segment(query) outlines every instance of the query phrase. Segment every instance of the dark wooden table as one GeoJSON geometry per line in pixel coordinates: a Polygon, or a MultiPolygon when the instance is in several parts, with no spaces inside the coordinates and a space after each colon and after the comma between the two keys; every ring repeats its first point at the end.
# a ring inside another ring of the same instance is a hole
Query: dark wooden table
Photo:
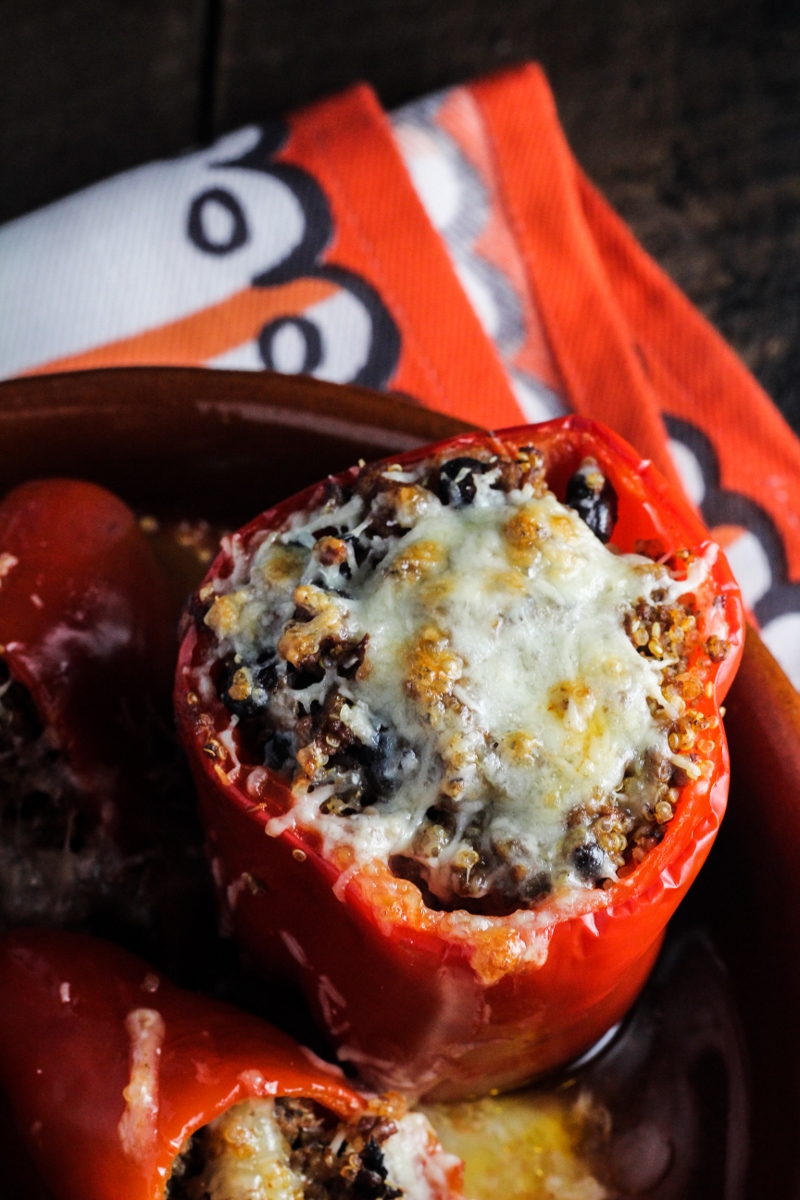
{"type": "Polygon", "coordinates": [[[0,0],[0,220],[7,219],[116,171],[202,141],[248,120],[272,116],[362,78],[373,82],[388,107],[440,86],[533,56],[550,72],[565,127],[579,158],[646,246],[725,335],[800,432],[800,3],[784,0],[453,0],[0,0]]]}

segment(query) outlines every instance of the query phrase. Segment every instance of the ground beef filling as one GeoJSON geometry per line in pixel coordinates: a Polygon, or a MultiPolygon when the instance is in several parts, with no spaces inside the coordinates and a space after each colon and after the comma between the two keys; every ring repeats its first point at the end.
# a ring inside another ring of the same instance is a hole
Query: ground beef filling
{"type": "MultiPolygon", "coordinates": [[[[601,887],[657,845],[674,813],[681,785],[712,772],[714,718],[697,707],[711,666],[728,652],[724,637],[703,638],[693,594],[682,594],[681,583],[697,564],[685,551],[663,564],[663,546],[641,543],[635,555],[620,555],[609,545],[618,513],[615,489],[594,460],[586,459],[568,482],[564,506],[548,490],[541,454],[531,446],[506,457],[481,450],[475,456],[433,460],[406,472],[398,466],[365,466],[347,491],[332,481],[323,505],[296,518],[255,551],[244,586],[209,585],[199,593],[198,619],[218,637],[212,676],[246,754],[289,778],[304,815],[314,806],[316,822],[332,844],[373,840],[378,819],[387,859],[395,873],[418,884],[429,906],[494,915],[531,907],[566,887],[601,887]],[[520,718],[498,699],[489,718],[474,679],[483,669],[483,683],[494,698],[494,673],[507,676],[511,703],[526,680],[511,652],[479,667],[482,639],[459,628],[460,614],[478,610],[492,596],[485,641],[505,623],[511,632],[538,621],[543,645],[595,639],[579,656],[590,661],[588,680],[555,672],[535,714],[520,695],[520,718]],[[593,784],[581,760],[613,741],[615,724],[627,720],[634,692],[640,709],[629,752],[617,753],[613,770],[598,767],[593,784]],[[597,689],[604,660],[620,675],[619,695],[597,689]],[[559,615],[571,605],[585,623],[576,633],[559,615]],[[595,598],[595,578],[607,574],[609,600],[595,598]],[[479,582],[463,583],[471,570],[471,536],[479,582]],[[395,664],[401,685],[386,682],[387,661],[395,664]],[[528,830],[524,814],[535,807],[537,824],[528,830]],[[594,631],[592,612],[606,622],[594,631]]],[[[219,755],[220,743],[210,737],[205,753],[219,755]]]]}
{"type": "Polygon", "coordinates": [[[176,1161],[166,1192],[166,1200],[396,1200],[407,1193],[392,1184],[382,1148],[398,1131],[398,1124],[405,1116],[405,1103],[397,1096],[371,1102],[366,1114],[351,1124],[341,1122],[310,1100],[293,1098],[257,1099],[241,1103],[193,1135],[176,1161]]]}

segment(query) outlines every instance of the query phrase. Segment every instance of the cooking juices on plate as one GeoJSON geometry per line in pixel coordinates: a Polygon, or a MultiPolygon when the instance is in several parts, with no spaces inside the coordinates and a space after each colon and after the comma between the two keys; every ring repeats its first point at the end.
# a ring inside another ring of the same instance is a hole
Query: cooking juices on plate
{"type": "Polygon", "coordinates": [[[377,1085],[448,1098],[513,1086],[581,1053],[621,1017],[639,991],[658,952],[666,923],[704,860],[724,810],[729,772],[719,708],[742,649],[741,600],[724,558],[690,510],[672,495],[653,468],[610,432],[579,417],[489,435],[471,435],[335,477],[276,507],[228,539],[194,600],[179,660],[176,688],[177,718],[194,771],[225,921],[255,963],[295,977],[342,1058],[377,1085]]]}

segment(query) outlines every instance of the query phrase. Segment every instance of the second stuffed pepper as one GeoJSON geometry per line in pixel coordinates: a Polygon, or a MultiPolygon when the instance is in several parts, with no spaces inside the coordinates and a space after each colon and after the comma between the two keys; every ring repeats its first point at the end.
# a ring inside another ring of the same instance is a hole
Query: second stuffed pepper
{"type": "Polygon", "coordinates": [[[6,1105],[2,1127],[4,1177],[16,1195],[38,1196],[37,1183],[59,1200],[461,1200],[463,1169],[459,1159],[443,1151],[425,1115],[410,1112],[399,1095],[367,1096],[346,1083],[341,1073],[265,1023],[228,1006],[175,987],[139,959],[111,945],[75,934],[28,930],[0,938],[0,1086],[6,1105]]]}

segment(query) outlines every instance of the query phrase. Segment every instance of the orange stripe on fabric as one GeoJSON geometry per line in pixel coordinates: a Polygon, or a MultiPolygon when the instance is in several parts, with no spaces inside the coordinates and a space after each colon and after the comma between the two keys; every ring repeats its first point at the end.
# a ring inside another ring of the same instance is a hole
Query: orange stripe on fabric
{"type": "Polygon", "coordinates": [[[276,317],[301,313],[311,305],[325,299],[339,289],[334,282],[310,278],[303,278],[274,287],[245,289],[216,304],[162,326],[75,355],[55,360],[29,373],[41,374],[108,366],[145,365],[199,365],[256,337],[265,322],[276,317]]]}
{"type": "Polygon", "coordinates": [[[712,530],[714,538],[725,551],[740,538],[748,532],[745,527],[736,525],[715,525],[712,530]]]}
{"type": "Polygon", "coordinates": [[[578,412],[604,420],[654,462],[675,484],[680,484],[669,451],[655,393],[639,358],[631,331],[609,283],[582,208],[573,159],[559,123],[552,94],[540,68],[529,65],[470,86],[482,110],[493,146],[501,195],[520,246],[554,354],[566,387],[568,398],[578,412]]]}
{"type": "Polygon", "coordinates": [[[321,185],[333,210],[335,233],[326,260],[355,271],[375,287],[401,331],[401,360],[390,386],[412,394],[432,408],[497,429],[520,421],[520,411],[496,351],[483,330],[455,274],[446,251],[420,204],[393,140],[391,128],[371,89],[361,86],[290,117],[290,141],[278,157],[310,172],[321,185]]]}
{"type": "Polygon", "coordinates": [[[562,392],[563,388],[545,333],[536,299],[532,294],[519,248],[507,224],[498,192],[491,149],[482,116],[468,87],[457,87],[450,91],[437,114],[436,122],[458,146],[465,158],[479,175],[486,189],[490,208],[487,220],[473,247],[475,254],[494,264],[508,280],[518,298],[524,321],[525,339],[514,358],[514,366],[529,373],[556,393],[562,392]]]}
{"type": "Polygon", "coordinates": [[[791,577],[800,578],[800,443],[773,403],[722,338],[637,243],[629,230],[584,176],[576,174],[584,209],[619,302],[641,345],[666,411],[694,424],[711,440],[717,455],[723,487],[742,492],[761,505],[773,519],[783,535],[791,577]]]}

